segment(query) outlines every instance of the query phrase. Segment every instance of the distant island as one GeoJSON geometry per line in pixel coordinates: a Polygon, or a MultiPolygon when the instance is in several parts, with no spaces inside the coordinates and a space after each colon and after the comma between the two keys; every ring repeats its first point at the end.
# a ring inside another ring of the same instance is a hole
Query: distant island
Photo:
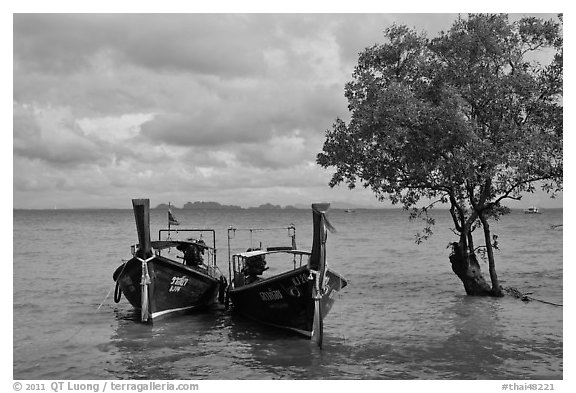
{"type": "MultiPolygon", "coordinates": [[[[169,208],[176,210],[204,210],[208,209],[219,210],[244,210],[245,208],[235,205],[226,205],[211,201],[196,201],[194,202],[186,202],[181,208],[163,203],[156,206],[155,209],[166,210],[169,208]]],[[[248,207],[247,210],[286,210],[307,209],[311,206],[301,204],[281,206],[267,203],[254,207],[248,207]]],[[[332,204],[332,209],[348,209],[352,207],[350,204],[341,204],[336,202],[332,204]]],[[[354,206],[352,208],[361,209],[365,207],[354,206]]]]}
{"type": "MultiPolygon", "coordinates": [[[[234,205],[223,205],[217,202],[207,201],[197,201],[193,202],[186,202],[181,209],[185,210],[211,209],[234,210],[242,209],[242,207],[234,205]]],[[[165,210],[169,208],[168,204],[159,204],[155,209],[163,209],[165,210]]],[[[170,208],[175,209],[180,209],[172,204],[170,208]]]]}
{"type": "Polygon", "coordinates": [[[181,208],[184,209],[228,209],[226,210],[233,209],[242,209],[242,207],[234,205],[223,205],[217,202],[206,201],[195,201],[194,203],[190,202],[188,202],[181,208]]]}
{"type": "Polygon", "coordinates": [[[269,203],[265,203],[267,204],[263,204],[257,207],[250,207],[247,209],[255,209],[272,210],[276,210],[281,209],[283,208],[279,205],[273,205],[269,203]]]}
{"type": "MultiPolygon", "coordinates": [[[[183,205],[182,210],[191,210],[208,209],[231,210],[240,210],[245,209],[240,206],[234,205],[226,205],[211,201],[196,201],[194,202],[188,202],[183,205]]],[[[270,210],[283,209],[280,205],[273,205],[269,203],[261,205],[257,207],[250,207],[247,209],[255,209],[270,210]]],[[[159,204],[155,209],[161,209],[165,210],[170,207],[166,204],[159,204]]],[[[291,206],[286,206],[284,209],[295,209],[295,207],[291,206]]],[[[181,208],[171,205],[170,208],[177,210],[181,208]]]]}

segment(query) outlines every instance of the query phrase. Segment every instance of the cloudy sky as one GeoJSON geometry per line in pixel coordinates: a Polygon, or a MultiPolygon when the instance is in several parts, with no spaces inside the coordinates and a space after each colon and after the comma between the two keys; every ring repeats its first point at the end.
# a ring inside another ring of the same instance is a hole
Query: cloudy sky
{"type": "MultiPolygon", "coordinates": [[[[344,185],[331,190],[327,185],[332,173],[315,165],[316,154],[321,151],[325,132],[337,117],[348,118],[343,85],[350,79],[359,51],[382,40],[382,31],[393,23],[407,24],[432,36],[451,25],[457,14],[367,14],[14,14],[13,19],[13,203],[15,208],[68,208],[91,207],[129,208],[132,197],[150,197],[153,205],[170,201],[178,206],[190,201],[202,200],[253,207],[268,202],[281,205],[322,201],[344,201],[367,205],[378,205],[371,192],[364,190],[349,191],[344,185]]],[[[562,199],[551,201],[541,194],[525,198],[522,205],[535,203],[542,207],[562,206],[562,199]]]]}

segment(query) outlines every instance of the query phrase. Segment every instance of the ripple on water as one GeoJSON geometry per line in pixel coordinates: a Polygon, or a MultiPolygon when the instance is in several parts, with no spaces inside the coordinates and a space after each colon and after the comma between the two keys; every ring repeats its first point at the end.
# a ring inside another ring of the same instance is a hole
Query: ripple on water
{"type": "MultiPolygon", "coordinates": [[[[138,314],[124,299],[117,305],[106,295],[113,286],[111,276],[135,239],[131,210],[52,213],[14,212],[14,379],[396,379],[561,379],[563,375],[563,309],[534,301],[527,303],[511,298],[495,299],[466,297],[461,283],[451,270],[446,246],[452,239],[449,216],[437,211],[435,236],[421,246],[414,245],[414,233],[420,226],[409,222],[401,211],[334,213],[332,222],[340,231],[329,236],[327,246],[330,266],[348,278],[349,285],[342,291],[325,322],[325,338],[322,352],[302,337],[236,318],[222,308],[162,321],[151,326],[138,323],[138,314]],[[34,240],[35,248],[27,247],[34,240]]],[[[501,243],[496,266],[503,284],[532,292],[532,297],[561,303],[563,298],[562,235],[549,232],[550,225],[562,222],[562,213],[547,212],[534,220],[514,213],[493,225],[501,243]]],[[[288,212],[180,212],[179,220],[218,228],[223,234],[228,226],[248,227],[260,223],[278,227],[292,222],[298,227],[298,245],[310,247],[311,224],[309,211],[288,212]]],[[[222,270],[226,270],[226,236],[217,238],[222,270]]],[[[153,234],[164,221],[165,212],[151,212],[153,234]]]]}

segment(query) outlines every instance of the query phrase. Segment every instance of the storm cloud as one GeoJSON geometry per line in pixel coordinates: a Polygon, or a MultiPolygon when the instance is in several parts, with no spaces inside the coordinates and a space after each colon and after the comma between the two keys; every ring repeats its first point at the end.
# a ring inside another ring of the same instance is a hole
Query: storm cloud
{"type": "Polygon", "coordinates": [[[327,185],[331,174],[315,165],[316,154],[321,150],[325,132],[337,117],[348,117],[343,85],[350,79],[359,52],[383,39],[382,31],[393,23],[406,23],[433,34],[450,26],[456,15],[380,14],[13,14],[13,148],[14,208],[74,207],[126,207],[131,196],[147,194],[156,204],[170,200],[177,204],[197,199],[249,206],[269,202],[282,205],[324,200],[352,200],[366,204],[377,203],[369,191],[331,190],[327,185]],[[256,188],[259,193],[237,192],[256,188]]]}

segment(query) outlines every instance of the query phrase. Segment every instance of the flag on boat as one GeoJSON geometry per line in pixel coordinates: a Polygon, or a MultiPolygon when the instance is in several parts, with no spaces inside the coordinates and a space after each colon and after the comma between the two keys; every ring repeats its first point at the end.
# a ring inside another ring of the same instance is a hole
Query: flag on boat
{"type": "Polygon", "coordinates": [[[168,217],[169,225],[179,225],[179,223],[172,213],[170,209],[168,211],[168,217]]]}

